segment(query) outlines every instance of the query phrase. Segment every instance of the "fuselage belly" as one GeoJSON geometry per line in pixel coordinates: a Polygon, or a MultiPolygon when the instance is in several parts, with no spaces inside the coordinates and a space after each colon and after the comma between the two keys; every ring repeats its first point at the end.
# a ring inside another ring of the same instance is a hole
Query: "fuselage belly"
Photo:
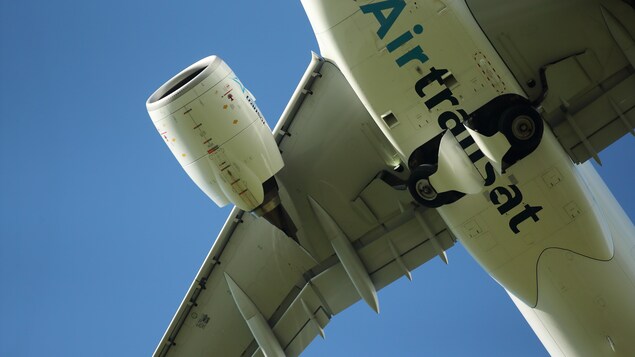
{"type": "Polygon", "coordinates": [[[390,1],[368,2],[304,0],[304,5],[317,37],[323,55],[337,63],[368,111],[399,154],[405,167],[413,162],[413,153],[422,145],[447,130],[451,131],[473,165],[469,169],[483,176],[483,189],[438,209],[447,225],[484,269],[506,289],[551,355],[635,355],[635,342],[632,338],[635,319],[635,230],[632,223],[612,196],[590,164],[575,166],[550,129],[546,126],[539,145],[528,155],[505,170],[496,164],[482,145],[463,125],[468,116],[490,101],[505,95],[525,96],[524,91],[479,27],[463,1],[390,1]]]}

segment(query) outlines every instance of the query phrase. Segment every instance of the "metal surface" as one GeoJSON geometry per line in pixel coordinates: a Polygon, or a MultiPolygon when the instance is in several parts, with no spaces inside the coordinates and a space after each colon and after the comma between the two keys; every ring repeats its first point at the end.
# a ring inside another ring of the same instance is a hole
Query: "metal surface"
{"type": "Polygon", "coordinates": [[[317,336],[321,334],[333,315],[339,313],[360,299],[359,295],[329,242],[322,232],[306,197],[315,197],[343,231],[363,265],[376,291],[404,275],[404,266],[409,271],[438,255],[430,239],[435,237],[444,251],[455,243],[435,210],[423,210],[415,205],[407,192],[393,189],[384,182],[375,178],[380,171],[393,168],[374,147],[386,144],[367,134],[374,124],[334,65],[315,57],[276,128],[277,136],[286,166],[278,175],[281,201],[297,226],[299,245],[263,219],[234,209],[155,352],[155,356],[187,356],[200,353],[251,356],[259,350],[259,345],[228,290],[224,274],[228,273],[261,313],[286,355],[297,356],[317,336]],[[421,228],[415,217],[415,211],[420,211],[426,218],[430,234],[421,234],[421,228]],[[352,145],[357,148],[344,157],[335,154],[352,145]],[[320,63],[320,73],[314,72],[320,63]]]}

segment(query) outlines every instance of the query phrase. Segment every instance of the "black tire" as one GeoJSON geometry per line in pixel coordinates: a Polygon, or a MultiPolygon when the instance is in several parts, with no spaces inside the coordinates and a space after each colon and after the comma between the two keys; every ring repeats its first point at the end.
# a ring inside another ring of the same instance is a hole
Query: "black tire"
{"type": "Polygon", "coordinates": [[[437,165],[424,164],[417,167],[411,173],[408,183],[408,188],[412,196],[417,202],[426,207],[433,208],[437,208],[454,202],[461,198],[465,194],[455,191],[451,191],[438,193],[428,181],[429,177],[437,171],[437,165]]]}
{"type": "Polygon", "coordinates": [[[542,119],[538,112],[529,105],[516,105],[505,110],[501,115],[499,119],[499,131],[503,133],[512,146],[503,159],[507,166],[511,166],[516,162],[527,156],[537,148],[541,141],[544,130],[544,124],[542,119]]]}

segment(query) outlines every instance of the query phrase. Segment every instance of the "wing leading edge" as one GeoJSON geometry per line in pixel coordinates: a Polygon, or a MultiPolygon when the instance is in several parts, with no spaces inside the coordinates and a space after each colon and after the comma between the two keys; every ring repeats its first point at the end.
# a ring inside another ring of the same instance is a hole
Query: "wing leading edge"
{"type": "Polygon", "coordinates": [[[333,316],[360,300],[359,287],[351,279],[349,259],[339,251],[323,221],[316,216],[315,203],[320,206],[339,230],[344,243],[352,248],[351,252],[361,264],[360,274],[366,274],[374,290],[379,290],[402,276],[410,277],[410,271],[436,256],[446,260],[445,253],[456,242],[436,211],[424,209],[413,204],[409,194],[389,186],[384,176],[396,157],[389,143],[383,140],[374,123],[340,72],[334,64],[315,55],[274,131],[286,165],[278,176],[282,199],[297,227],[300,246],[266,221],[234,208],[155,351],[154,356],[209,355],[247,356],[284,353],[289,356],[298,356],[316,336],[321,335],[333,316]]]}

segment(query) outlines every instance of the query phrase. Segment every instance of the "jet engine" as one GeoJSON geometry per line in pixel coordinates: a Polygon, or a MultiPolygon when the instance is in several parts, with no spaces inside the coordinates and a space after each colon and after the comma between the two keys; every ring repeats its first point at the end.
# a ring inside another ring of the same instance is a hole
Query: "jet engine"
{"type": "MultiPolygon", "coordinates": [[[[277,186],[274,175],[283,168],[283,161],[271,131],[256,105],[254,96],[247,90],[225,62],[215,56],[210,56],[195,63],[178,74],[164,84],[150,96],[146,103],[147,110],[157,130],[175,157],[190,177],[218,206],[222,207],[231,202],[244,211],[254,212],[270,220],[265,216],[281,209],[277,186]]],[[[290,221],[286,212],[279,212],[273,219],[278,222],[290,221]]],[[[296,232],[280,227],[290,237],[296,232]]]]}

